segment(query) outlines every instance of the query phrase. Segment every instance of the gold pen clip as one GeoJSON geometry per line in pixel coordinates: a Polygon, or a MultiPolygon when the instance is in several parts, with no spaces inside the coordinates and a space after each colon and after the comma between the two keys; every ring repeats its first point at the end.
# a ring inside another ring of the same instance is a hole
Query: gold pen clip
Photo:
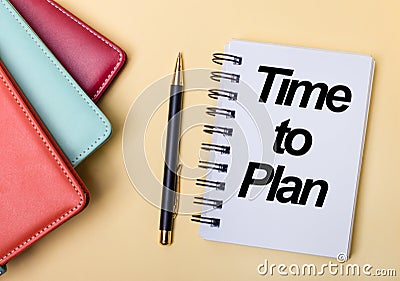
{"type": "Polygon", "coordinates": [[[173,210],[173,218],[175,219],[177,216],[179,208],[180,190],[181,185],[180,174],[182,170],[182,164],[180,164],[177,166],[176,175],[176,193],[174,205],[173,210]]]}

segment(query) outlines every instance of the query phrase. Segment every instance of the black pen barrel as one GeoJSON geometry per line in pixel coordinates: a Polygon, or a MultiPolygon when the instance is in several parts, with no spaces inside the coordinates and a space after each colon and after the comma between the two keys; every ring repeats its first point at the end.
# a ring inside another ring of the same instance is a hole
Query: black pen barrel
{"type": "Polygon", "coordinates": [[[181,121],[182,98],[183,86],[179,85],[171,85],[170,91],[169,110],[167,134],[165,160],[162,197],[161,208],[162,208],[160,218],[160,230],[171,231],[173,224],[174,208],[176,203],[177,191],[177,173],[178,163],[179,145],[181,121]]]}

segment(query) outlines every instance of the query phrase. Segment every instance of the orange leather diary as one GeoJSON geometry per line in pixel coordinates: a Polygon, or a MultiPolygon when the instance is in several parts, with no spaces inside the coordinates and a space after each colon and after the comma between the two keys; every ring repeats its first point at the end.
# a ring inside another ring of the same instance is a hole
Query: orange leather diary
{"type": "Polygon", "coordinates": [[[1,219],[0,236],[0,267],[4,268],[7,262],[48,233],[84,209],[88,201],[88,191],[72,167],[29,106],[24,97],[17,87],[0,61],[0,161],[1,165],[0,172],[0,215],[1,219]]]}

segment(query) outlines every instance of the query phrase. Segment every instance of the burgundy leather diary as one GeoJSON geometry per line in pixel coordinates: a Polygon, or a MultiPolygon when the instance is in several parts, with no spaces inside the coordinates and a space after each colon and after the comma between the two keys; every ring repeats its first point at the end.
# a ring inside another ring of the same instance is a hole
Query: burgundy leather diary
{"type": "Polygon", "coordinates": [[[0,175],[0,215],[1,219],[0,236],[0,275],[4,272],[5,264],[14,257],[48,233],[84,209],[89,199],[87,189],[55,143],[42,125],[9,75],[1,61],[0,64],[0,160],[1,164],[0,175]]]}
{"type": "Polygon", "coordinates": [[[81,87],[94,102],[98,101],[124,64],[126,57],[124,51],[78,18],[55,2],[50,0],[9,0],[27,22],[42,40],[81,87]]]}

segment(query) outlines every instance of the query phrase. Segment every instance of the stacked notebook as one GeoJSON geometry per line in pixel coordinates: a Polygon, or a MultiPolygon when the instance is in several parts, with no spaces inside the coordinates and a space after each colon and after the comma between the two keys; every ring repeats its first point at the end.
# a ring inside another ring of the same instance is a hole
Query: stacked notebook
{"type": "Polygon", "coordinates": [[[88,201],[88,197],[86,189],[73,168],[86,158],[107,140],[111,134],[111,125],[105,116],[95,104],[125,62],[125,54],[121,49],[92,29],[54,2],[45,0],[19,1],[0,0],[0,94],[1,111],[0,118],[0,129],[6,133],[1,136],[0,158],[3,164],[0,173],[0,191],[2,202],[0,209],[2,216],[0,259],[0,274],[7,262],[37,240],[82,210],[88,201]],[[24,17],[15,9],[19,8],[24,17]],[[32,28],[25,20],[31,23],[32,28]]]}
{"type": "Polygon", "coordinates": [[[208,240],[347,259],[350,253],[353,224],[374,67],[374,61],[369,55],[233,40],[225,47],[225,53],[214,54],[213,62],[223,65],[222,70],[213,72],[210,78],[216,81],[216,87],[210,90],[210,97],[218,100],[217,107],[209,107],[207,113],[215,117],[215,124],[205,124],[204,132],[212,134],[212,143],[203,143],[202,149],[210,152],[210,159],[203,159],[199,166],[208,170],[207,178],[198,180],[197,185],[204,187],[204,196],[195,198],[195,203],[204,205],[202,214],[193,216],[193,220],[202,223],[199,232],[202,237],[208,240]]]}

